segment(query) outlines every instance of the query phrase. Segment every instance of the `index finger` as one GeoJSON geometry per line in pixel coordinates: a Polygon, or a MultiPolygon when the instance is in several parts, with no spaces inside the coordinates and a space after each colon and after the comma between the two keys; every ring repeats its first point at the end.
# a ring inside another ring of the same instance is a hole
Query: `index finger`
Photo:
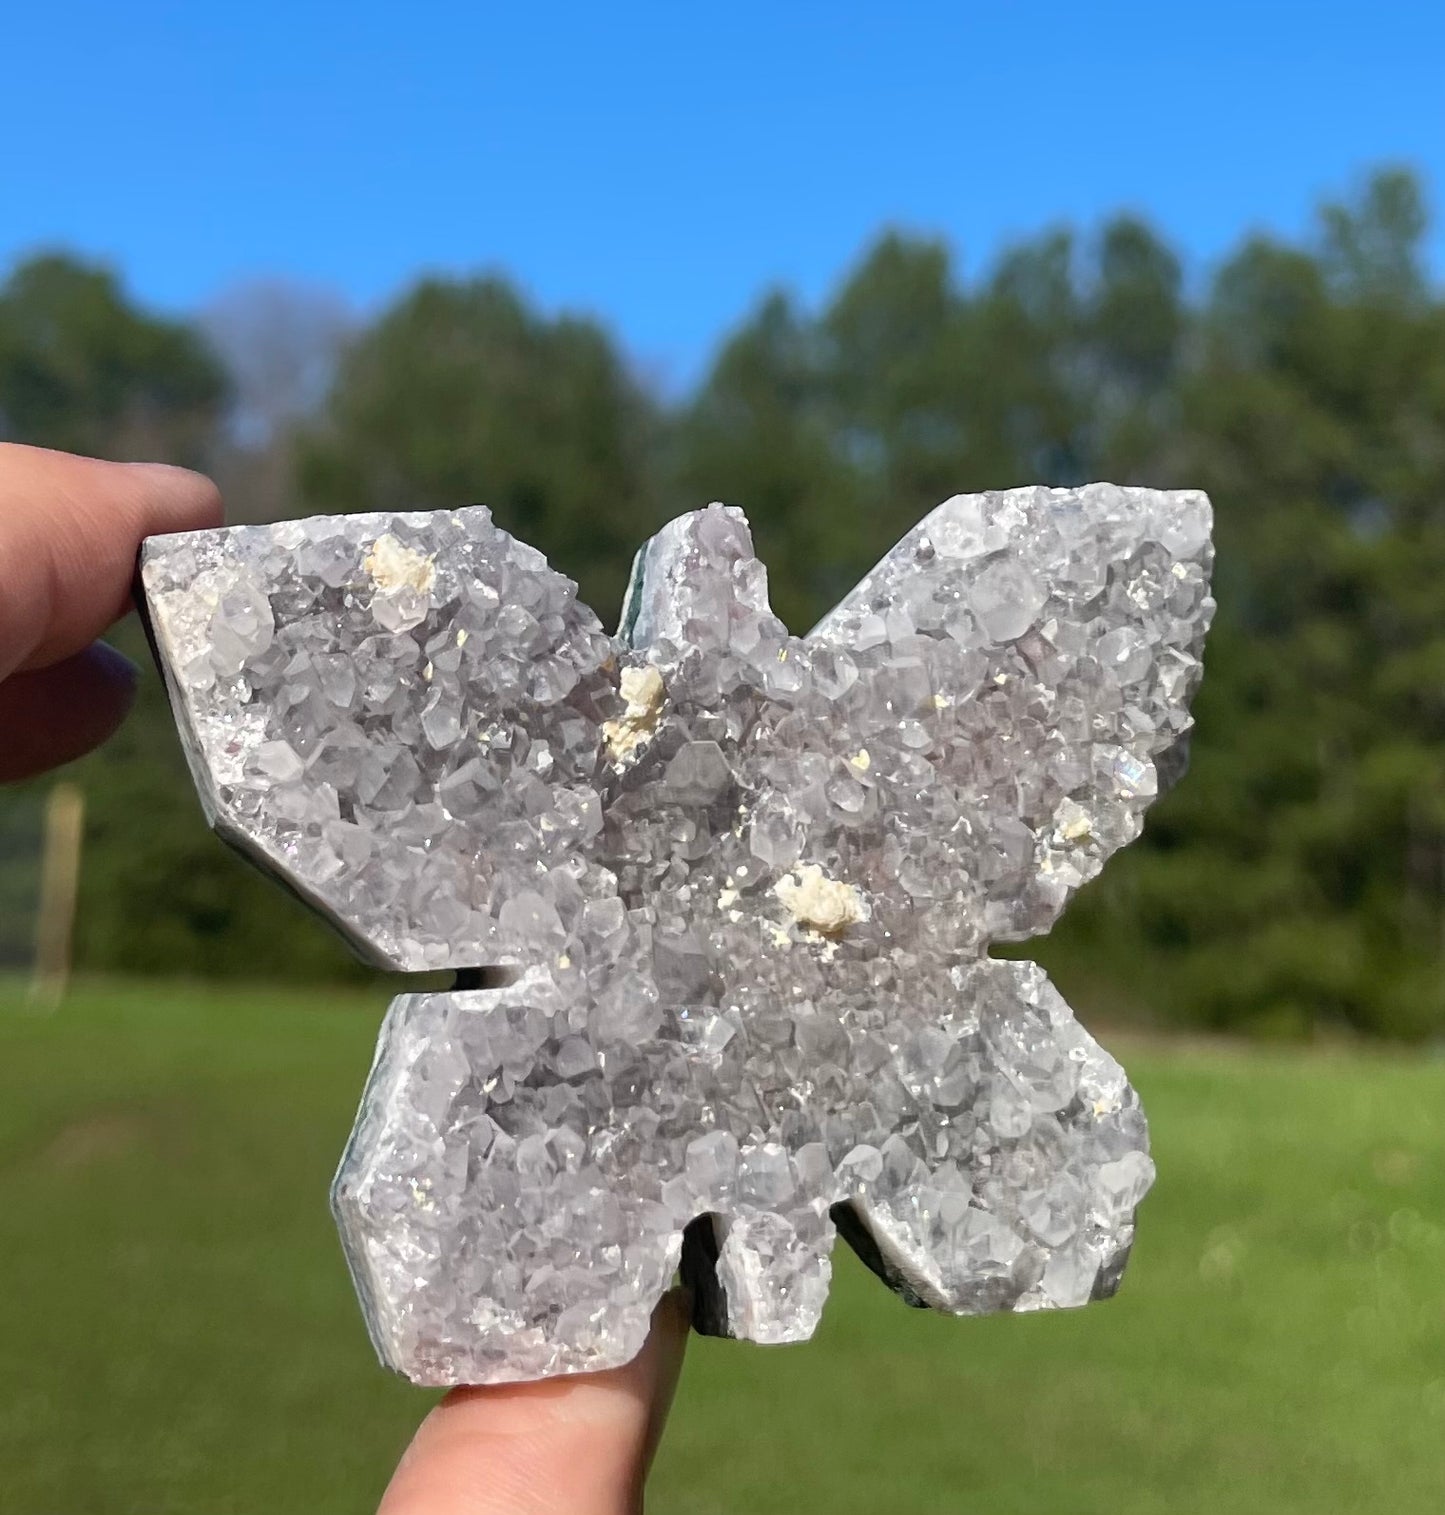
{"type": "Polygon", "coordinates": [[[17,670],[42,669],[78,654],[126,611],[139,543],[148,535],[218,525],[223,515],[217,487],[201,475],[164,465],[112,463],[0,442],[0,679],[17,670]]]}

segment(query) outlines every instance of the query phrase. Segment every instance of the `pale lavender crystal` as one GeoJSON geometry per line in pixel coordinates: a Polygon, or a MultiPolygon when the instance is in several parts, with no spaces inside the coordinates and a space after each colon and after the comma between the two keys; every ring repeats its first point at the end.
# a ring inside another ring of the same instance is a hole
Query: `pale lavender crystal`
{"type": "Polygon", "coordinates": [[[766,580],[740,512],[716,505],[673,522],[641,551],[615,640],[537,554],[497,529],[486,511],[335,518],[151,539],[142,570],[153,627],[198,784],[214,824],[334,920],[371,960],[402,970],[512,968],[507,985],[402,996],[394,1002],[332,1199],[369,1325],[383,1360],[423,1384],[506,1381],[618,1365],[638,1351],[653,1307],[679,1267],[697,1288],[700,1327],[769,1343],[808,1337],[827,1296],[835,1228],[908,1300],[959,1313],[1079,1305],[1116,1287],[1152,1170],[1137,1096],[1034,964],[990,960],[987,944],[1046,932],[1075,889],[1139,831],[1145,808],[1178,769],[1208,620],[1209,506],[1203,494],[1096,486],[956,496],[929,515],[807,639],[792,638],[768,609],[766,580]]]}

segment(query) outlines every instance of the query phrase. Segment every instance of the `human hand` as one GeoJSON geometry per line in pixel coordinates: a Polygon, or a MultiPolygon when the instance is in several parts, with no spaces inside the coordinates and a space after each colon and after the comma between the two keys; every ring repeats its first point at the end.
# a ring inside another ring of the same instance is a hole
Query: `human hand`
{"type": "MultiPolygon", "coordinates": [[[[106,739],[122,721],[133,700],[137,672],[127,660],[95,639],[127,611],[137,551],[144,536],[219,525],[222,507],[214,484],[198,474],[159,465],[116,464],[0,443],[0,782],[22,779],[81,755],[106,739]]],[[[380,1515],[618,1515],[640,1509],[642,1486],[678,1379],[689,1325],[685,1305],[675,1293],[659,1305],[647,1344],[635,1361],[615,1371],[513,1385],[454,1390],[426,1417],[383,1498],[380,1515]]]]}
{"type": "Polygon", "coordinates": [[[222,515],[216,487],[200,475],[162,465],[116,464],[0,442],[0,783],[21,779],[80,756],[106,739],[122,721],[134,698],[136,671],[125,658],[95,639],[127,611],[138,546],[146,535],[217,525],[222,515]]]}

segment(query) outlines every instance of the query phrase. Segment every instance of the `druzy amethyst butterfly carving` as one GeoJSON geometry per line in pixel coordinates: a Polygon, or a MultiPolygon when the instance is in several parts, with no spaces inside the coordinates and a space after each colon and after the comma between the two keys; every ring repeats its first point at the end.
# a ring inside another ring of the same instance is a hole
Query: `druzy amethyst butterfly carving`
{"type": "Polygon", "coordinates": [[[988,945],[1043,934],[1179,771],[1208,619],[1209,507],[1204,495],[1098,485],[956,496],[928,515],[807,638],[791,637],[771,610],[742,513],[716,505],[673,521],[640,552],[616,637],[539,554],[495,527],[487,510],[333,517],[150,539],[141,572],[154,639],[205,810],[216,829],[325,915],[370,962],[403,972],[455,969],[456,987],[395,1000],[332,1196],[371,1335],[384,1362],[424,1384],[501,1381],[612,1366],[636,1354],[654,1305],[680,1267],[695,1289],[698,1328],[770,1343],[807,1338],[824,1304],[836,1231],[908,1301],[958,1313],[1078,1305],[1115,1289],[1152,1172],[1143,1113],[1119,1065],[1087,1035],[1037,966],[990,958],[988,945]]]}

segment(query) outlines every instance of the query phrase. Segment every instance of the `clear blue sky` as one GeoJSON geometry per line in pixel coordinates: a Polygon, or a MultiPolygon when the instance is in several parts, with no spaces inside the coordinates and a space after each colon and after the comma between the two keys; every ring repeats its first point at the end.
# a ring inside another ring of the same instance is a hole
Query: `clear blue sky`
{"type": "MultiPolygon", "coordinates": [[[[548,308],[581,308],[605,318],[647,368],[672,385],[695,375],[716,338],[774,280],[821,299],[884,222],[945,233],[974,271],[1008,240],[1062,218],[1088,222],[1122,206],[1152,215],[1203,269],[1249,227],[1299,233],[1318,197],[1347,188],[1364,166],[1387,159],[1416,164],[1437,201],[1445,195],[1445,5],[1439,0],[1132,0],[963,0],[691,3],[393,0],[393,4],[194,0],[9,0],[0,23],[0,267],[30,248],[61,243],[117,263],[138,296],[168,309],[194,308],[237,280],[274,272],[335,287],[367,311],[421,270],[507,269],[548,308]]],[[[1445,227],[1435,227],[1430,261],[1445,269],[1445,227]]]]}

